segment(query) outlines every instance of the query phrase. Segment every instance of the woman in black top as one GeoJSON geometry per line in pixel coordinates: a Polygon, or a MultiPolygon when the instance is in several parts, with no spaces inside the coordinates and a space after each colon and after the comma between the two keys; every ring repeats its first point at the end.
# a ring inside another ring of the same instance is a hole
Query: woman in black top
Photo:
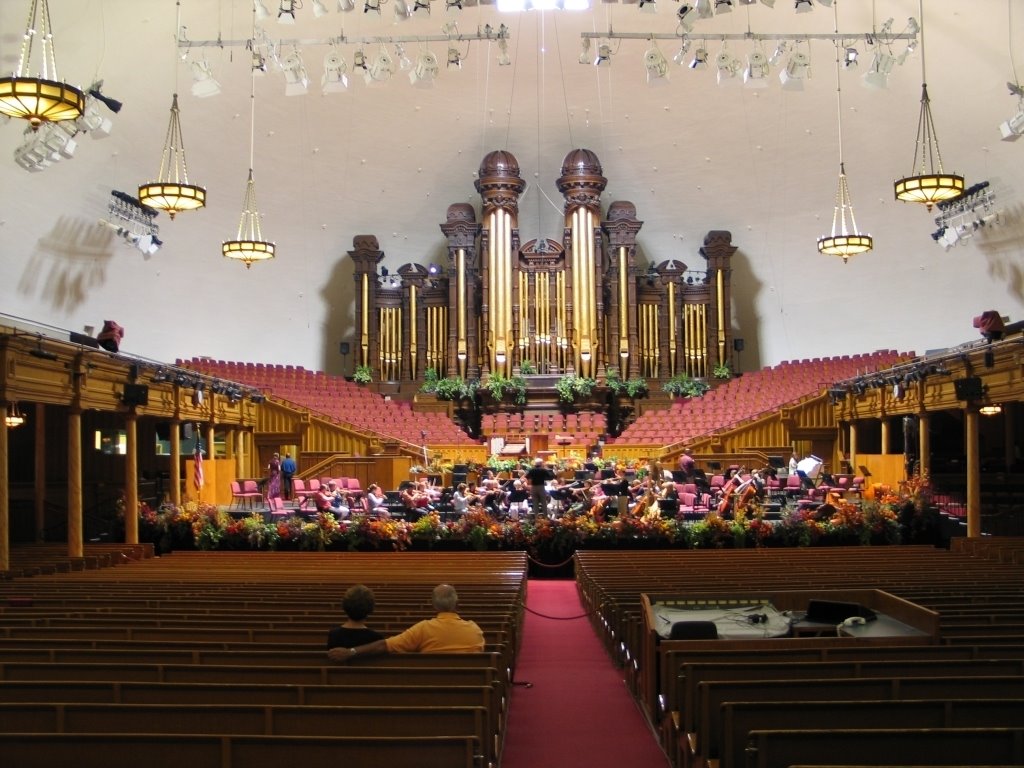
{"type": "Polygon", "coordinates": [[[371,589],[361,584],[350,587],[346,592],[343,598],[342,607],[348,619],[341,625],[330,629],[327,641],[327,649],[338,647],[350,648],[373,642],[383,638],[381,634],[367,627],[363,621],[373,612],[375,604],[374,594],[371,589]]]}

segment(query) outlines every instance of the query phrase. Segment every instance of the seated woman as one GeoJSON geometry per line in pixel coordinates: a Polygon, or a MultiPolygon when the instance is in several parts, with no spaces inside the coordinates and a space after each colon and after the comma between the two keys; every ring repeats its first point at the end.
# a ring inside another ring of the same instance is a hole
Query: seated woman
{"type": "Polygon", "coordinates": [[[364,620],[373,612],[375,605],[375,597],[373,591],[364,585],[360,584],[350,587],[345,593],[341,606],[347,618],[344,623],[329,630],[327,642],[327,649],[338,647],[349,648],[382,639],[383,635],[367,627],[364,620]]]}
{"type": "Polygon", "coordinates": [[[512,488],[509,492],[507,497],[508,503],[508,517],[512,520],[518,520],[529,513],[529,500],[531,495],[529,489],[521,480],[518,479],[513,482],[512,488]]]}
{"type": "Polygon", "coordinates": [[[372,517],[389,518],[390,514],[386,505],[386,498],[384,492],[378,484],[374,483],[367,488],[366,502],[368,515],[372,517]]]}
{"type": "Polygon", "coordinates": [[[470,505],[477,500],[477,496],[469,491],[466,483],[460,483],[452,496],[452,506],[454,513],[461,516],[467,513],[470,505]]]}

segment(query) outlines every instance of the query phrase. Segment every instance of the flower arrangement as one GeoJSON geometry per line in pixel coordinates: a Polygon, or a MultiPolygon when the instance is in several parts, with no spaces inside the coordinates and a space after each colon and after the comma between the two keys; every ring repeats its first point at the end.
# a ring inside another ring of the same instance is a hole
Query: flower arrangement
{"type": "Polygon", "coordinates": [[[706,382],[700,379],[695,379],[685,374],[677,374],[664,383],[663,390],[675,397],[701,397],[710,389],[710,385],[706,382]]]}
{"type": "Polygon", "coordinates": [[[626,380],[622,379],[617,366],[612,365],[606,367],[606,385],[611,392],[617,396],[621,395],[625,395],[631,398],[641,397],[647,393],[648,389],[648,384],[646,380],[641,377],[632,377],[626,380]]]}
{"type": "Polygon", "coordinates": [[[357,365],[354,371],[353,379],[356,383],[363,384],[368,384],[372,382],[372,367],[368,365],[357,365]]]}
{"type": "Polygon", "coordinates": [[[573,373],[567,373],[562,376],[556,381],[555,386],[560,401],[566,403],[571,403],[580,398],[584,398],[590,396],[598,383],[595,379],[578,375],[573,373]]]}
{"type": "Polygon", "coordinates": [[[507,377],[493,372],[482,386],[486,389],[494,400],[502,400],[506,394],[511,395],[516,404],[525,404],[527,395],[527,382],[522,376],[507,377]]]}

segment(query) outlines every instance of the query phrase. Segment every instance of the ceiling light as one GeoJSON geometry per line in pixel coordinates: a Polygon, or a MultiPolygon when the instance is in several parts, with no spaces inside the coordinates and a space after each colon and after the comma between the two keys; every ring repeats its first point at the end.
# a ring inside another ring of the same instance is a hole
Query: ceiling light
{"type": "Polygon", "coordinates": [[[702,46],[695,50],[693,58],[689,64],[690,69],[706,69],[708,62],[708,51],[702,46]]]}
{"type": "Polygon", "coordinates": [[[357,49],[353,55],[353,64],[354,68],[359,69],[367,70],[367,65],[364,53],[362,49],[357,49]]]}
{"type": "Polygon", "coordinates": [[[639,11],[647,13],[657,13],[657,5],[655,0],[639,0],[639,11]]]}
{"type": "MultiPolygon", "coordinates": [[[[850,256],[870,251],[873,247],[873,238],[869,235],[859,233],[854,216],[852,200],[849,193],[843,155],[841,80],[841,65],[842,47],[837,39],[836,45],[837,119],[838,129],[839,163],[840,168],[831,234],[817,239],[817,249],[822,254],[840,256],[845,264],[850,256]]],[[[836,32],[838,33],[837,12],[834,8],[836,19],[836,32]]]]}
{"type": "Polygon", "coordinates": [[[307,73],[300,55],[297,51],[293,51],[282,60],[282,67],[286,81],[285,96],[305,95],[308,91],[308,78],[307,73]]]}
{"type": "Polygon", "coordinates": [[[380,0],[365,0],[363,8],[364,14],[373,11],[380,15],[380,0]]]}
{"type": "Polygon", "coordinates": [[[257,76],[261,76],[265,74],[267,70],[266,60],[260,52],[253,50],[251,60],[251,73],[257,76]]]}
{"type": "Polygon", "coordinates": [[[990,405],[986,405],[979,408],[979,414],[986,416],[992,416],[999,415],[1002,411],[1001,405],[995,404],[990,405]]]}
{"type": "Polygon", "coordinates": [[[263,0],[254,0],[254,12],[256,20],[266,20],[271,14],[262,1],[263,0]]]}
{"type": "Polygon", "coordinates": [[[713,14],[711,0],[695,0],[694,2],[697,18],[702,19],[712,18],[713,14]]]}
{"type": "Polygon", "coordinates": [[[414,69],[409,74],[409,78],[412,85],[422,88],[428,88],[433,86],[434,79],[437,75],[439,67],[436,56],[431,51],[424,51],[417,57],[414,69]]]}
{"type": "Polygon", "coordinates": [[[446,4],[446,11],[450,12],[461,11],[462,9],[462,0],[445,0],[446,4]]]}
{"type": "Polygon", "coordinates": [[[780,79],[783,90],[803,90],[804,85],[804,81],[808,76],[810,63],[808,55],[800,51],[795,51],[790,57],[785,68],[780,73],[780,79]]]}
{"type": "Polygon", "coordinates": [[[316,18],[320,18],[328,14],[329,12],[328,8],[324,5],[323,0],[313,0],[313,13],[316,18]]]}
{"type": "Polygon", "coordinates": [[[447,54],[447,67],[450,68],[452,67],[461,68],[462,65],[461,60],[461,55],[458,49],[453,46],[449,46],[447,54]]]}
{"type": "Polygon", "coordinates": [[[337,7],[338,12],[349,12],[355,9],[355,5],[354,0],[338,0],[337,7]]]}
{"type": "Polygon", "coordinates": [[[393,0],[394,10],[394,14],[396,21],[405,21],[412,17],[413,7],[407,0],[393,0]]]}
{"type": "Polygon", "coordinates": [[[894,184],[895,196],[897,200],[923,203],[929,211],[936,202],[955,199],[964,193],[964,177],[957,174],[948,174],[943,171],[941,156],[930,107],[930,99],[928,94],[923,40],[924,36],[923,0],[919,0],[921,20],[920,31],[922,43],[922,92],[920,113],[911,175],[897,180],[894,184]]]}
{"type": "Polygon", "coordinates": [[[205,60],[196,60],[191,63],[191,72],[193,79],[193,83],[191,89],[193,95],[200,98],[205,98],[217,95],[221,92],[221,85],[213,76],[210,64],[205,60]]]}
{"type": "Polygon", "coordinates": [[[156,181],[141,185],[138,189],[138,197],[141,203],[151,208],[165,211],[172,220],[178,212],[199,209],[205,206],[206,192],[203,187],[191,184],[188,179],[186,159],[181,130],[177,94],[173,94],[169,124],[156,181]]]}
{"type": "Polygon", "coordinates": [[[430,0],[415,0],[413,8],[414,12],[422,10],[426,11],[428,16],[430,13],[430,0]]]}
{"type": "Polygon", "coordinates": [[[715,0],[714,5],[714,13],[718,14],[730,12],[733,10],[733,4],[732,0],[715,0]]]}
{"type": "Polygon", "coordinates": [[[748,57],[748,63],[743,75],[744,85],[749,88],[762,88],[767,87],[768,83],[766,78],[769,72],[769,67],[766,55],[761,51],[753,51],[748,57]]]}
{"type": "Polygon", "coordinates": [[[296,0],[280,0],[280,4],[279,8],[277,21],[281,24],[295,24],[296,20],[295,15],[295,10],[296,0]]]}
{"type": "Polygon", "coordinates": [[[400,70],[404,71],[408,71],[412,69],[412,62],[409,57],[405,53],[404,46],[400,43],[395,43],[395,54],[398,58],[398,65],[400,70]]]}
{"type": "Polygon", "coordinates": [[[47,0],[32,0],[29,11],[28,23],[23,37],[18,65],[12,76],[0,78],[0,114],[27,120],[34,131],[43,123],[75,120],[82,115],[85,107],[85,97],[82,91],[58,80],[52,30],[47,0]],[[34,42],[38,38],[40,42],[42,60],[39,69],[43,77],[32,77],[27,74],[32,65],[32,53],[34,42]]]}
{"type": "Polygon", "coordinates": [[[603,64],[610,65],[612,56],[612,50],[610,45],[606,43],[601,43],[598,47],[596,55],[593,61],[594,66],[599,66],[603,64]]]}
{"type": "Polygon", "coordinates": [[[236,239],[222,242],[222,253],[224,257],[242,261],[248,270],[253,262],[275,258],[276,245],[262,238],[260,215],[257,207],[253,169],[254,163],[255,113],[255,77],[250,77],[250,146],[249,169],[241,216],[236,239]]]}
{"type": "Polygon", "coordinates": [[[690,32],[693,28],[693,20],[695,17],[695,9],[693,5],[683,2],[676,12],[677,19],[684,32],[690,32]]]}
{"type": "Polygon", "coordinates": [[[774,8],[775,0],[760,0],[762,4],[770,8],[774,8]]]}
{"type": "Polygon", "coordinates": [[[779,42],[773,52],[768,58],[768,62],[769,66],[776,66],[782,57],[789,49],[789,43],[783,40],[779,42]]]}
{"type": "Polygon", "coordinates": [[[857,64],[859,53],[855,47],[846,47],[844,55],[843,64],[847,67],[854,66],[857,64]]]}
{"type": "Polygon", "coordinates": [[[1017,113],[1010,119],[1000,124],[999,128],[1002,141],[1015,141],[1020,138],[1024,131],[1024,100],[1018,103],[1017,113]]]}
{"type": "Polygon", "coordinates": [[[813,7],[812,0],[795,0],[795,9],[797,13],[804,13],[812,11],[813,7]]]}
{"type": "Polygon", "coordinates": [[[344,92],[348,87],[347,66],[343,56],[338,50],[332,50],[326,54],[323,62],[324,70],[321,83],[323,94],[344,92]]]}
{"type": "Polygon", "coordinates": [[[655,46],[646,51],[644,57],[644,62],[647,72],[647,81],[649,85],[654,85],[667,83],[668,79],[668,61],[662,52],[655,46]]]}

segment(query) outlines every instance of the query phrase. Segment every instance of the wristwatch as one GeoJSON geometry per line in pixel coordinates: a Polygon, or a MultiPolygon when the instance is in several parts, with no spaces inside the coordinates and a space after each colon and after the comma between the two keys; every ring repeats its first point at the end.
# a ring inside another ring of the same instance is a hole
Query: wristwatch
{"type": "Polygon", "coordinates": [[[356,648],[352,647],[348,649],[351,655],[353,656],[357,655],[357,651],[356,648]]]}

